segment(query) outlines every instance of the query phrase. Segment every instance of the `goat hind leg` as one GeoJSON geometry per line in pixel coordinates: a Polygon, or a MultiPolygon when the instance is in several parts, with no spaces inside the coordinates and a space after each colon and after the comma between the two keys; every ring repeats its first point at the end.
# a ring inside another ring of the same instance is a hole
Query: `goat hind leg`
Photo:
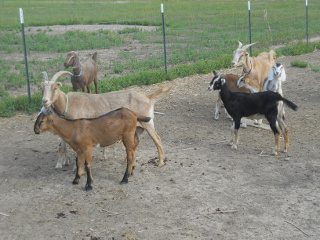
{"type": "Polygon", "coordinates": [[[132,176],[134,161],[134,150],[132,149],[128,149],[130,148],[126,146],[127,160],[127,165],[125,173],[123,178],[121,182],[121,184],[128,183],[128,179],[131,174],[132,176]]]}
{"type": "Polygon", "coordinates": [[[97,76],[94,80],[95,90],[96,94],[98,94],[98,81],[97,76]]]}
{"type": "Polygon", "coordinates": [[[278,124],[283,134],[285,146],[284,145],[284,150],[282,150],[286,153],[288,149],[289,145],[289,141],[288,130],[286,128],[283,117],[284,117],[284,115],[280,115],[277,119],[278,124]]]}
{"type": "Polygon", "coordinates": [[[278,130],[277,126],[277,122],[276,120],[271,118],[272,117],[267,117],[267,119],[269,122],[271,128],[274,134],[275,138],[275,147],[273,153],[274,155],[278,155],[277,154],[280,149],[280,132],[278,130]]]}
{"type": "Polygon", "coordinates": [[[158,157],[159,159],[158,166],[163,166],[164,164],[165,156],[161,142],[161,139],[157,133],[154,127],[153,120],[152,118],[149,122],[145,123],[143,123],[141,122],[142,127],[147,131],[150,137],[151,137],[155,144],[157,148],[158,152],[158,157]]]}

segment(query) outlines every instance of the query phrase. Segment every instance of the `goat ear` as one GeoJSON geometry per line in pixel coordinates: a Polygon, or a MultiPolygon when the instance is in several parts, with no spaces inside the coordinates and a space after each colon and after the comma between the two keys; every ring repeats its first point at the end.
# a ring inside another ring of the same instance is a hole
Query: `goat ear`
{"type": "Polygon", "coordinates": [[[214,69],[213,71],[213,74],[216,75],[217,75],[217,73],[214,69]]]}
{"type": "Polygon", "coordinates": [[[281,76],[280,80],[281,78],[281,81],[286,81],[286,73],[284,67],[282,70],[281,76]]]}
{"type": "Polygon", "coordinates": [[[54,90],[56,90],[62,86],[62,83],[58,82],[55,82],[53,86],[54,90]]]}

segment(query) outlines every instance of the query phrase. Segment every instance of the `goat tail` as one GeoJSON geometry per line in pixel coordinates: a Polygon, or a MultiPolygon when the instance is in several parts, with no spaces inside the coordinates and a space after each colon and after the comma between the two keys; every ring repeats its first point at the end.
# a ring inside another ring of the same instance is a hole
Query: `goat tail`
{"type": "Polygon", "coordinates": [[[297,105],[290,101],[282,97],[281,98],[281,99],[286,105],[292,109],[292,110],[297,111],[298,107],[297,105]]]}
{"type": "Polygon", "coordinates": [[[154,100],[158,98],[159,96],[168,92],[172,89],[173,85],[174,84],[168,83],[170,84],[167,84],[161,88],[146,96],[150,99],[153,99],[154,100]]]}
{"type": "Polygon", "coordinates": [[[94,53],[92,57],[93,61],[96,63],[97,62],[97,58],[98,52],[94,52],[94,53]]]}
{"type": "Polygon", "coordinates": [[[142,122],[149,122],[151,119],[151,117],[147,117],[139,115],[137,118],[137,121],[142,122]]]}

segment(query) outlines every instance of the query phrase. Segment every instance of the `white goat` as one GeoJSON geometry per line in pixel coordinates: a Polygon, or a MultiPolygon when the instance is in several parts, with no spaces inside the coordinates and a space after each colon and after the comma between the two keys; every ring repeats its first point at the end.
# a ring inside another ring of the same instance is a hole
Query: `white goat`
{"type": "Polygon", "coordinates": [[[258,82],[259,85],[263,86],[263,83],[269,72],[271,68],[274,64],[275,62],[274,60],[276,56],[276,54],[272,49],[268,54],[267,52],[263,52],[259,53],[257,57],[250,57],[248,52],[245,50],[249,47],[255,44],[256,43],[249,44],[242,46],[242,44],[239,40],[239,43],[238,48],[233,52],[234,56],[232,62],[232,66],[235,67],[241,65],[242,65],[243,69],[243,76],[247,76],[258,82]]]}
{"type": "Polygon", "coordinates": [[[48,109],[43,108],[38,116],[34,126],[34,133],[39,134],[48,131],[58,135],[68,143],[77,154],[77,161],[76,159],[77,168],[76,175],[73,184],[78,184],[81,176],[85,173],[84,167],[87,173],[87,181],[85,189],[87,191],[92,190],[92,148],[97,145],[104,146],[109,146],[121,140],[126,148],[127,158],[127,167],[121,183],[128,183],[128,178],[132,173],[133,167],[135,162],[134,153],[139,143],[139,139],[136,133],[137,122],[147,122],[151,120],[151,118],[138,115],[127,108],[122,108],[118,109],[96,118],[86,118],[70,120],[62,118],[53,113],[48,109]]]}
{"type": "MultiPolygon", "coordinates": [[[[154,127],[154,104],[159,96],[167,92],[172,88],[172,84],[167,84],[161,88],[150,94],[141,93],[134,91],[118,91],[100,94],[90,94],[77,92],[73,92],[66,94],[61,91],[60,88],[63,84],[55,81],[62,75],[67,74],[72,75],[72,73],[65,71],[60,71],[55,74],[50,81],[46,78],[41,86],[42,90],[42,105],[47,108],[51,107],[55,113],[68,119],[89,118],[94,118],[121,107],[125,107],[143,116],[151,117],[151,121],[144,123],[139,123],[135,133],[139,136],[145,129],[156,145],[158,152],[158,165],[160,166],[164,165],[165,156],[161,142],[161,140],[154,127]]],[[[55,168],[62,168],[62,164],[70,164],[67,160],[67,150],[65,141],[61,140],[59,147],[59,158],[55,168]]],[[[45,78],[48,75],[44,74],[45,78]]]]}
{"type": "Polygon", "coordinates": [[[282,64],[280,63],[276,63],[269,72],[268,77],[264,82],[262,91],[266,91],[269,90],[274,92],[278,92],[282,97],[283,95],[282,86],[282,82],[286,81],[286,73],[284,68],[282,64]]]}

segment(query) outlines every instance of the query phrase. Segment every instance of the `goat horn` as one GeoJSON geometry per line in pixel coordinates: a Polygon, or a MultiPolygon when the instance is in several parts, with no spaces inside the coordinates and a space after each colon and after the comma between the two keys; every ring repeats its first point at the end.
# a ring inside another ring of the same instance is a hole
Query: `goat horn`
{"type": "Polygon", "coordinates": [[[42,73],[44,77],[44,81],[50,81],[48,79],[48,75],[46,71],[42,71],[44,72],[40,72],[42,73]]]}
{"type": "Polygon", "coordinates": [[[240,49],[241,48],[243,44],[239,41],[238,40],[239,46],[238,44],[238,49],[240,49]]]}
{"type": "Polygon", "coordinates": [[[55,73],[51,80],[51,81],[55,81],[54,82],[61,76],[65,74],[68,74],[72,76],[73,74],[71,72],[67,71],[60,71],[56,73],[55,73]]]}
{"type": "Polygon", "coordinates": [[[240,48],[244,50],[253,45],[257,43],[256,42],[254,43],[249,44],[242,46],[244,47],[240,48]]]}

